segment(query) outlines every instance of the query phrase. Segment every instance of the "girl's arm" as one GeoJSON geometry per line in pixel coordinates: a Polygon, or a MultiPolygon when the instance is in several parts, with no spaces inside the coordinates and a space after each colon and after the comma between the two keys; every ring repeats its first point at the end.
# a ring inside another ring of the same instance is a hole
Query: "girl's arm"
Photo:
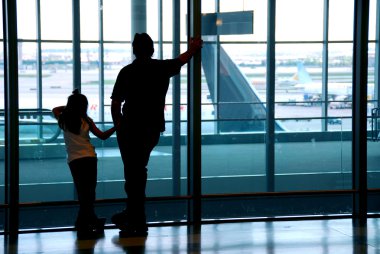
{"type": "Polygon", "coordinates": [[[116,128],[115,126],[104,132],[100,130],[92,120],[93,119],[89,119],[90,129],[91,132],[97,137],[103,140],[105,140],[111,136],[116,130],[116,128]]]}
{"type": "Polygon", "coordinates": [[[65,107],[66,106],[59,106],[54,108],[53,107],[52,111],[56,119],[58,119],[60,114],[62,113],[65,107]]]}

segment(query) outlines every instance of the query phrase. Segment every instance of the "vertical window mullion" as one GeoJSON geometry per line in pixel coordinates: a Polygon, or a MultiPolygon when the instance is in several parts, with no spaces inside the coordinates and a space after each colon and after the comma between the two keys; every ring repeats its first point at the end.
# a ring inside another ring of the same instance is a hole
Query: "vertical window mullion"
{"type": "Polygon", "coordinates": [[[328,37],[329,31],[329,0],[325,0],[324,3],[324,16],[323,21],[324,19],[323,26],[324,26],[323,31],[323,41],[322,64],[322,117],[321,122],[322,126],[322,132],[327,131],[328,129],[327,123],[328,111],[328,45],[329,41],[328,37]]]}
{"type": "Polygon", "coordinates": [[[81,74],[80,43],[80,1],[76,0],[72,0],[72,14],[73,36],[73,42],[72,40],[73,48],[73,88],[75,89],[79,89],[80,92],[81,90],[81,74]]]}
{"type": "Polygon", "coordinates": [[[99,13],[99,119],[100,123],[105,121],[104,114],[104,41],[103,20],[103,0],[99,0],[99,9],[98,7],[99,13]]]}
{"type": "MultiPolygon", "coordinates": [[[[41,110],[43,106],[43,101],[42,80],[42,57],[41,36],[41,5],[40,0],[36,0],[36,20],[37,32],[37,60],[36,58],[37,64],[37,106],[38,110],[41,110]]],[[[42,118],[40,115],[38,118],[39,128],[39,132],[38,134],[39,138],[43,138],[42,118]]]]}
{"type": "MultiPolygon", "coordinates": [[[[172,131],[173,129],[172,136],[173,140],[172,151],[172,164],[173,194],[175,196],[179,196],[181,193],[181,128],[181,115],[180,111],[181,95],[181,74],[172,77],[172,94],[173,92],[172,101],[172,131]]],[[[180,5],[181,1],[173,0],[173,20],[177,21],[173,23],[173,58],[177,57],[180,53],[180,5]]]]}
{"type": "Polygon", "coordinates": [[[163,59],[163,5],[162,0],[158,0],[158,57],[159,59],[163,59]]]}
{"type": "Polygon", "coordinates": [[[266,101],[266,164],[267,191],[272,193],[275,189],[275,153],[274,155],[275,147],[275,124],[274,120],[275,98],[275,38],[276,6],[276,0],[268,0],[268,12],[267,51],[267,69],[266,82],[267,86],[266,101]]]}

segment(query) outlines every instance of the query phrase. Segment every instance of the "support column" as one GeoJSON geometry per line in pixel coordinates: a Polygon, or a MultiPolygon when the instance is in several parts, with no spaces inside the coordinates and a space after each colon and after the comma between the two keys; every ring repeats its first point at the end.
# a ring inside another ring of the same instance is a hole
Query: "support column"
{"type": "MultiPolygon", "coordinates": [[[[131,49],[132,49],[132,44],[134,37],[136,33],[142,33],[146,32],[147,23],[146,10],[146,0],[131,0],[131,49]]],[[[131,50],[131,59],[134,59],[134,56],[132,50],[131,50]]]]}
{"type": "Polygon", "coordinates": [[[131,25],[132,23],[131,32],[131,39],[133,40],[135,33],[142,33],[146,32],[147,23],[146,8],[146,0],[132,0],[131,3],[131,25]]]}
{"type": "Polygon", "coordinates": [[[19,222],[19,138],[18,140],[19,131],[18,110],[19,112],[18,93],[18,58],[17,35],[17,12],[16,1],[12,0],[3,0],[3,28],[4,44],[5,94],[5,149],[5,168],[7,179],[4,180],[8,183],[6,202],[9,206],[6,222],[6,226],[5,230],[9,232],[10,239],[12,242],[18,238],[19,222]]]}
{"type": "MultiPolygon", "coordinates": [[[[201,220],[201,139],[201,54],[199,53],[193,57],[188,66],[188,175],[189,179],[188,184],[188,192],[191,197],[189,205],[189,222],[195,224],[200,224],[201,220]]],[[[201,0],[190,0],[188,3],[188,35],[191,37],[197,37],[201,36],[201,0]]]]}
{"type": "Polygon", "coordinates": [[[353,147],[352,152],[353,164],[353,188],[355,191],[353,202],[353,217],[361,219],[365,219],[367,215],[367,89],[368,85],[367,81],[368,67],[368,37],[369,15],[369,0],[355,0],[354,27],[353,63],[353,124],[352,128],[353,136],[353,147]]]}

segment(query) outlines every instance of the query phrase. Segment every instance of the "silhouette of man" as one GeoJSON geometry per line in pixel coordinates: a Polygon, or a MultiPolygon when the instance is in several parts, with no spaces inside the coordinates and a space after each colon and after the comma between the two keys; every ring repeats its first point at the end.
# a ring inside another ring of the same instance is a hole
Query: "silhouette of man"
{"type": "Polygon", "coordinates": [[[165,129],[164,109],[165,105],[165,99],[171,77],[178,74],[181,68],[185,64],[201,49],[203,42],[200,38],[191,39],[188,50],[174,59],[164,60],[151,59],[154,52],[153,41],[147,33],[136,33],[132,45],[134,54],[136,58],[132,63],[122,68],[119,73],[112,94],[111,112],[114,124],[119,127],[117,131],[117,139],[124,167],[125,191],[128,197],[125,210],[112,216],[111,220],[120,230],[120,237],[139,236],[147,236],[148,232],[145,211],[145,193],[147,177],[147,166],[151,152],[158,142],[160,135],[165,129]]]}

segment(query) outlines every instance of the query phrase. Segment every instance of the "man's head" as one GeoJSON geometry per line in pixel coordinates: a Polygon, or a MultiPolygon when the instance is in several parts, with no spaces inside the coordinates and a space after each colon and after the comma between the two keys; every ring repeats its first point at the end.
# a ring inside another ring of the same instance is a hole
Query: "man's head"
{"type": "Polygon", "coordinates": [[[138,58],[149,58],[153,56],[154,50],[153,42],[150,36],[146,33],[136,33],[132,44],[133,48],[133,52],[137,59],[138,58]]]}

